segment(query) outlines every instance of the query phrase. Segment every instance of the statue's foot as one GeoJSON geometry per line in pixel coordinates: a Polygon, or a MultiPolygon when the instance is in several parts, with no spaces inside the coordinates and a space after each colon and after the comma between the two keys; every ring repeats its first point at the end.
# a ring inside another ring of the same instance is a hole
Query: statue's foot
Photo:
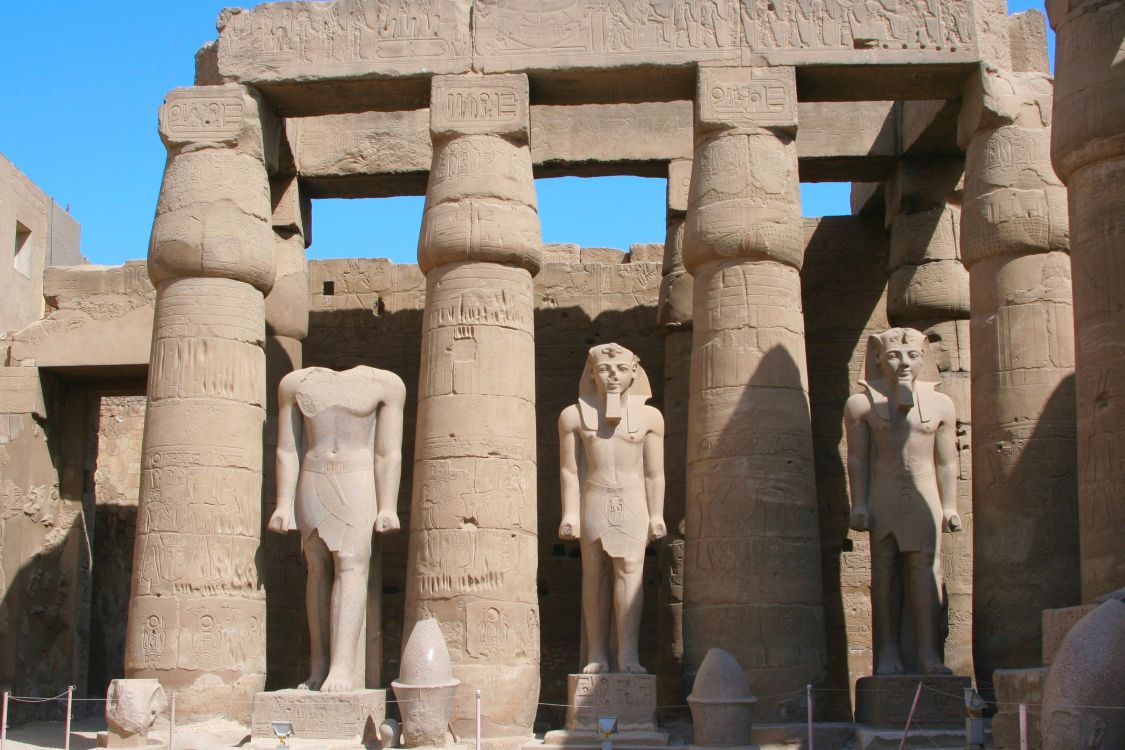
{"type": "Polygon", "coordinates": [[[880,659],[875,670],[875,675],[896,675],[903,674],[905,671],[901,658],[897,656],[880,659]]]}
{"type": "Polygon", "coordinates": [[[952,675],[952,670],[941,662],[940,660],[924,660],[923,662],[922,669],[923,673],[929,675],[952,675]]]}
{"type": "Polygon", "coordinates": [[[644,674],[648,671],[637,661],[621,662],[621,672],[628,674],[644,674]]]}
{"type": "Polygon", "coordinates": [[[582,671],[585,674],[601,674],[609,672],[609,667],[606,662],[592,661],[585,666],[582,671]]]}
{"type": "Polygon", "coordinates": [[[297,689],[311,691],[317,691],[320,689],[323,679],[310,677],[310,678],[300,683],[297,689]]]}
{"type": "Polygon", "coordinates": [[[353,676],[349,673],[343,674],[339,674],[337,670],[329,671],[328,676],[320,687],[320,692],[348,692],[353,690],[353,676]]]}

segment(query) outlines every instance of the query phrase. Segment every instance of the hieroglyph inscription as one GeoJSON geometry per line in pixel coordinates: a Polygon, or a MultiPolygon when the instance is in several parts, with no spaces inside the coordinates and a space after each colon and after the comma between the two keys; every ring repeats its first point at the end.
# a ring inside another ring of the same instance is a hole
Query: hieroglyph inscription
{"type": "Polygon", "coordinates": [[[503,76],[498,80],[489,78],[483,79],[440,78],[435,81],[431,99],[431,129],[436,132],[450,131],[461,134],[470,133],[503,133],[526,130],[529,119],[527,78],[523,76],[503,76]]]}
{"type": "Polygon", "coordinates": [[[430,0],[407,3],[400,0],[340,0],[332,3],[272,3],[253,10],[233,13],[223,28],[220,39],[220,70],[225,74],[242,74],[249,80],[306,73],[376,70],[399,66],[405,62],[430,63],[469,61],[469,0],[430,0]]]}
{"type": "Polygon", "coordinates": [[[738,11],[734,0],[511,0],[479,0],[474,7],[474,49],[492,67],[517,67],[523,62],[530,66],[543,65],[546,60],[562,58],[572,65],[576,59],[591,63],[622,63],[668,58],[689,60],[720,59],[737,55],[739,46],[738,11]]]}
{"type": "Polygon", "coordinates": [[[742,125],[759,126],[795,126],[797,116],[795,70],[790,67],[773,68],[740,68],[701,69],[698,84],[698,114],[701,124],[736,126],[742,125]]]}
{"type": "Polygon", "coordinates": [[[782,50],[824,50],[905,49],[955,52],[974,44],[975,34],[969,0],[817,0],[742,0],[741,15],[745,38],[750,48],[757,51],[782,50]]]}
{"type": "Polygon", "coordinates": [[[218,96],[203,90],[183,89],[169,93],[160,109],[159,118],[160,131],[164,137],[172,141],[225,140],[236,138],[242,126],[244,109],[242,97],[234,95],[218,96]]]}

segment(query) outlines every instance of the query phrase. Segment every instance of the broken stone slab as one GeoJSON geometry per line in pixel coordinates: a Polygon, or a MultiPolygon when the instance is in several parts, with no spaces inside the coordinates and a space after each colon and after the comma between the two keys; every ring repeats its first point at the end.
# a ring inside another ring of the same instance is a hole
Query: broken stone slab
{"type": "Polygon", "coordinates": [[[857,681],[855,690],[856,700],[855,717],[856,723],[873,727],[903,727],[910,713],[919,682],[923,685],[922,694],[913,719],[921,726],[962,726],[966,715],[963,700],[963,690],[971,686],[971,679],[965,676],[917,675],[877,675],[862,677],[857,681]]]}
{"type": "Polygon", "coordinates": [[[1095,609],[1096,604],[1086,604],[1070,607],[1042,610],[1042,662],[1045,667],[1050,667],[1065,637],[1072,627],[1084,617],[1095,609]]]}
{"type": "Polygon", "coordinates": [[[272,721],[292,721],[295,738],[305,740],[362,740],[375,737],[379,726],[386,716],[386,691],[373,689],[332,693],[295,689],[256,693],[254,698],[251,731],[254,739],[275,737],[270,725],[272,721]]]}
{"type": "Polygon", "coordinates": [[[997,670],[992,675],[998,711],[992,720],[992,737],[997,750],[1020,750],[1020,704],[1028,705],[1028,750],[1037,750],[1043,745],[1040,729],[1043,688],[1048,670],[1044,667],[1027,669],[997,670]]]}

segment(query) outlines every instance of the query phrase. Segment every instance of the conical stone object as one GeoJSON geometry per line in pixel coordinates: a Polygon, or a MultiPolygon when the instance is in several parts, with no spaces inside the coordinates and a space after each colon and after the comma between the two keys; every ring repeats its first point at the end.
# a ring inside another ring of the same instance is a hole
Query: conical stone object
{"type": "Polygon", "coordinates": [[[751,745],[752,713],[756,699],[751,691],[749,682],[736,657],[729,652],[719,648],[712,648],[707,653],[696,676],[691,694],[687,698],[694,724],[694,745],[709,747],[737,747],[751,745]]]}
{"type": "Polygon", "coordinates": [[[452,676],[451,661],[446,643],[436,620],[427,618],[415,624],[402,653],[400,679],[392,683],[402,719],[403,743],[405,747],[440,747],[447,744],[447,729],[455,695],[461,681],[452,676]]]}

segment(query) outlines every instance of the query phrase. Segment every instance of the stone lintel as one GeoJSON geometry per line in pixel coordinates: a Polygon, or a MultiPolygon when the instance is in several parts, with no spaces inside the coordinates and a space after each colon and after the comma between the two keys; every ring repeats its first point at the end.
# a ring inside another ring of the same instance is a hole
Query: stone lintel
{"type": "Polygon", "coordinates": [[[788,67],[756,68],[700,68],[696,94],[696,120],[699,127],[704,130],[755,129],[770,129],[794,133],[797,125],[797,103],[795,69],[788,67]]]}
{"type": "Polygon", "coordinates": [[[498,135],[511,137],[520,142],[527,142],[530,124],[529,91],[528,77],[522,73],[501,75],[461,75],[435,76],[432,82],[430,114],[430,131],[433,139],[470,135],[498,135]]]}

